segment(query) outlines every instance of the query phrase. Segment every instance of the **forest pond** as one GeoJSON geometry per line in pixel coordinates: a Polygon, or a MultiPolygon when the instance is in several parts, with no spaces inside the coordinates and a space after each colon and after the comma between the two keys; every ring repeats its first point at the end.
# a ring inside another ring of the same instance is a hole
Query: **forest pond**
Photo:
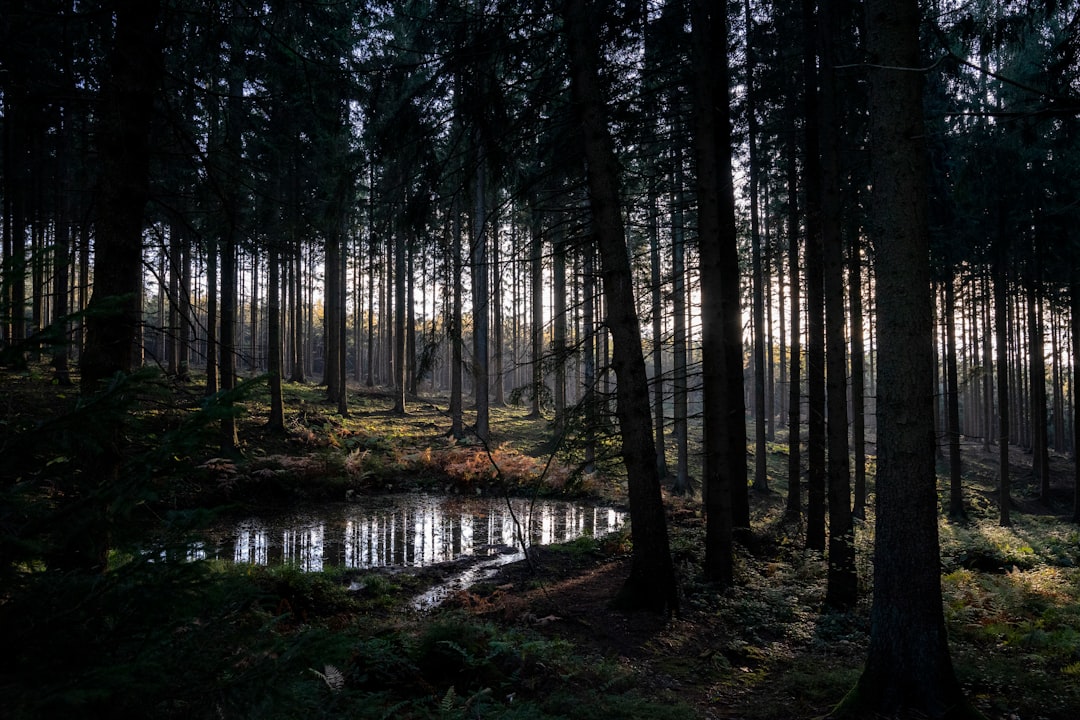
{"type": "Polygon", "coordinates": [[[626,520],[624,511],[564,501],[493,497],[465,497],[418,494],[367,496],[349,504],[321,506],[288,513],[247,517],[233,520],[216,528],[213,543],[201,545],[193,554],[200,558],[214,558],[240,563],[267,565],[291,564],[308,572],[334,567],[355,569],[423,567],[472,559],[465,568],[413,603],[417,608],[436,604],[448,593],[493,573],[498,566],[524,558],[522,547],[566,542],[585,535],[600,536],[619,529],[626,520]]]}

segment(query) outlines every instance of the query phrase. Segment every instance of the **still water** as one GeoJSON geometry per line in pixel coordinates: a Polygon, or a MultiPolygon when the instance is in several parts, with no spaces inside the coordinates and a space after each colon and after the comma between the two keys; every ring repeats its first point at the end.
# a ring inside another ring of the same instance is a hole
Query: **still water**
{"type": "Polygon", "coordinates": [[[598,536],[617,530],[626,520],[623,512],[612,508],[586,506],[563,501],[495,498],[467,498],[410,494],[366,497],[357,502],[268,517],[245,517],[219,529],[216,542],[201,546],[193,555],[203,558],[220,558],[243,564],[277,565],[290,563],[305,571],[319,571],[333,566],[357,569],[428,566],[470,557],[498,559],[505,563],[521,556],[522,547],[565,542],[587,534],[598,536]]]}

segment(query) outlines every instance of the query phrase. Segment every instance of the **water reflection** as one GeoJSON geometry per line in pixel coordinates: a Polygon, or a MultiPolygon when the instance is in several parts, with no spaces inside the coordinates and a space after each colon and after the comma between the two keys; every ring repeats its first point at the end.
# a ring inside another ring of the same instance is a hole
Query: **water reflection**
{"type": "Polygon", "coordinates": [[[418,495],[368,497],[354,504],[268,520],[264,518],[245,519],[228,528],[218,557],[231,557],[235,563],[270,565],[289,563],[309,572],[340,566],[359,569],[398,566],[426,566],[470,556],[489,556],[515,554],[524,546],[565,542],[587,534],[601,535],[620,528],[625,514],[612,508],[599,508],[558,501],[539,501],[531,505],[527,500],[492,498],[465,499],[418,495]]]}

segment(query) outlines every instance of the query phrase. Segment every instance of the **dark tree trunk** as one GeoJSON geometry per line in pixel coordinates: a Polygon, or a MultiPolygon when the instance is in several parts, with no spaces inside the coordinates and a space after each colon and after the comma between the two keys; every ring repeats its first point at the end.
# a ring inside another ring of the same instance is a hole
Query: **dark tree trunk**
{"type": "MultiPolygon", "coordinates": [[[[118,372],[132,371],[132,349],[140,324],[139,301],[142,291],[142,236],[145,206],[148,200],[149,138],[154,99],[161,77],[161,51],[157,28],[159,4],[156,0],[129,0],[117,3],[115,39],[110,64],[110,74],[102,90],[100,117],[96,134],[101,167],[94,269],[94,291],[86,321],[86,346],[81,359],[82,389],[91,393],[98,383],[118,372]]],[[[22,312],[21,306],[14,307],[17,315],[22,312]]]]}
{"type": "Polygon", "coordinates": [[[463,411],[463,387],[462,306],[462,296],[463,288],[461,279],[462,269],[461,255],[462,251],[462,243],[461,212],[455,199],[452,226],[452,258],[451,263],[453,274],[452,283],[453,287],[452,314],[450,331],[451,353],[451,392],[450,396],[451,436],[461,440],[464,436],[463,411]]]}
{"type": "Polygon", "coordinates": [[[654,433],[657,453],[656,460],[659,477],[663,479],[668,475],[666,456],[663,367],[663,344],[662,340],[663,324],[662,285],[661,278],[659,237],[658,196],[655,179],[651,179],[649,185],[648,197],[649,219],[650,280],[652,328],[652,380],[654,424],[654,433]]]}
{"type": "Polygon", "coordinates": [[[609,128],[606,121],[599,77],[599,49],[595,45],[596,7],[584,0],[568,0],[564,8],[574,109],[580,123],[587,167],[589,197],[593,230],[599,250],[608,324],[613,346],[612,363],[616,378],[617,413],[622,439],[622,452],[628,479],[633,549],[630,575],[618,595],[617,604],[626,609],[639,608],[660,612],[677,610],[677,588],[668,542],[666,518],[656,469],[645,364],[641,349],[641,334],[633,292],[633,284],[621,214],[618,185],[619,172],[609,128]]]}
{"type": "MultiPolygon", "coordinates": [[[[158,33],[159,3],[152,0],[132,0],[116,3],[115,30],[108,75],[102,86],[97,133],[100,174],[94,272],[94,292],[86,318],[86,346],[81,359],[81,392],[87,396],[99,390],[111,376],[133,370],[133,349],[140,325],[139,302],[142,292],[142,235],[149,182],[150,128],[154,99],[161,77],[161,49],[158,33]]],[[[88,502],[79,512],[83,531],[72,536],[71,545],[61,552],[55,566],[105,571],[115,511],[95,491],[118,483],[123,462],[124,426],[117,423],[98,454],[80,459],[82,467],[70,491],[75,499],[85,491],[88,502]]],[[[12,308],[21,324],[22,305],[12,308]]]]}
{"type": "Polygon", "coordinates": [[[530,270],[529,283],[531,298],[530,306],[531,316],[530,322],[531,336],[530,352],[531,372],[530,417],[535,418],[541,417],[544,378],[542,358],[544,337],[543,328],[543,237],[542,215],[536,205],[538,201],[534,195],[530,212],[530,253],[529,266],[530,270]]]}
{"type": "Polygon", "coordinates": [[[1040,500],[1047,505],[1050,501],[1049,446],[1048,441],[1046,384],[1045,343],[1041,302],[1039,295],[1037,278],[1029,278],[1027,288],[1028,353],[1030,358],[1030,394],[1032,469],[1034,477],[1039,486],[1040,500]]]}
{"type": "Polygon", "coordinates": [[[680,494],[690,493],[691,479],[689,473],[688,420],[687,325],[687,301],[685,255],[684,213],[683,208],[685,198],[682,148],[675,147],[673,161],[674,165],[672,199],[672,249],[673,357],[673,434],[677,450],[677,463],[673,491],[680,494]]]}
{"type": "Polygon", "coordinates": [[[839,161],[839,120],[835,71],[838,55],[832,43],[842,33],[834,0],[821,0],[821,23],[818,35],[822,61],[818,130],[822,133],[822,286],[825,309],[827,445],[828,451],[827,484],[829,523],[827,604],[835,609],[846,610],[854,606],[857,599],[857,580],[851,498],[847,403],[847,358],[843,255],[841,183],[839,161]]]}
{"type": "Polygon", "coordinates": [[[394,292],[393,371],[394,413],[404,414],[406,409],[405,401],[406,363],[406,337],[405,333],[406,317],[406,246],[404,229],[399,227],[394,230],[395,234],[394,251],[394,292]]]}
{"type": "MultiPolygon", "coordinates": [[[[757,113],[754,82],[755,54],[752,44],[748,42],[746,66],[749,167],[749,188],[752,256],[752,298],[753,340],[752,344],[754,383],[753,409],[755,435],[754,450],[754,473],[753,488],[760,492],[769,492],[767,469],[766,395],[764,283],[758,196],[759,192],[760,158],[757,150],[758,136],[757,113]]],[[[746,31],[749,36],[753,23],[750,0],[746,0],[744,4],[746,31]]]]}
{"type": "Polygon", "coordinates": [[[702,337],[702,377],[704,401],[704,471],[703,490],[706,513],[706,552],[704,570],[706,577],[724,587],[733,584],[733,531],[738,525],[734,510],[737,485],[746,488],[745,455],[745,419],[742,412],[741,365],[738,372],[741,387],[733,398],[735,384],[729,377],[734,367],[728,362],[729,326],[726,318],[729,276],[722,267],[727,259],[727,245],[735,243],[733,187],[731,181],[730,154],[730,132],[727,66],[727,19],[724,10],[701,0],[695,0],[691,7],[692,28],[691,39],[694,67],[694,109],[701,289],[702,337]],[[733,439],[742,429],[743,447],[739,452],[733,439]]]}
{"type": "Polygon", "coordinates": [[[266,428],[274,433],[284,431],[282,385],[282,350],[280,300],[280,278],[279,255],[276,243],[271,243],[268,256],[269,274],[267,292],[267,367],[271,404],[266,428]]]}
{"type": "Polygon", "coordinates": [[[218,392],[219,388],[218,373],[218,275],[218,243],[211,235],[206,238],[206,320],[205,324],[206,340],[205,344],[206,374],[206,384],[205,391],[207,395],[212,395],[218,392]]]}
{"type": "Polygon", "coordinates": [[[963,519],[966,515],[963,498],[962,483],[962,463],[960,443],[961,437],[959,407],[959,390],[955,328],[955,278],[953,269],[950,265],[945,282],[946,350],[946,413],[949,455],[950,495],[949,516],[955,519],[963,519]]]}
{"type": "Polygon", "coordinates": [[[553,378],[553,401],[555,416],[555,435],[561,435],[566,428],[567,398],[567,389],[566,364],[568,352],[567,335],[566,245],[563,228],[558,228],[552,247],[552,359],[554,367],[553,378]]]}
{"type": "Polygon", "coordinates": [[[802,366],[799,235],[800,222],[798,202],[798,169],[795,148],[795,129],[793,124],[789,137],[787,164],[788,220],[788,272],[791,314],[790,323],[790,343],[788,419],[789,434],[788,487],[785,510],[785,517],[790,521],[796,521],[802,518],[801,493],[802,488],[801,419],[802,366]]]}
{"type": "Polygon", "coordinates": [[[822,253],[822,196],[821,139],[817,63],[817,22],[814,0],[803,0],[803,15],[805,39],[804,71],[806,159],[804,172],[806,200],[806,235],[805,256],[807,339],[808,442],[807,446],[808,464],[807,486],[808,492],[806,543],[807,548],[824,552],[826,545],[826,433],[825,328],[822,253]]]}
{"type": "Polygon", "coordinates": [[[852,413],[852,441],[854,460],[854,492],[852,514],[854,518],[864,519],[867,493],[866,483],[865,396],[865,363],[861,259],[861,241],[858,230],[852,230],[849,245],[849,264],[848,281],[851,334],[850,361],[851,371],[850,386],[852,413]]]}
{"type": "Polygon", "coordinates": [[[867,12],[873,204],[871,229],[877,255],[878,390],[878,450],[874,590],[867,664],[855,688],[833,714],[834,718],[905,717],[955,718],[971,716],[952,668],[942,607],[933,418],[933,329],[927,219],[925,137],[922,120],[921,75],[907,69],[920,67],[918,36],[919,9],[916,0],[867,0],[867,12]]]}
{"type": "Polygon", "coordinates": [[[475,434],[483,443],[489,440],[489,421],[490,401],[489,354],[490,304],[488,274],[488,231],[487,177],[484,167],[485,160],[482,155],[476,172],[470,255],[470,265],[472,281],[473,323],[473,372],[476,413],[475,434]]]}
{"type": "Polygon", "coordinates": [[[1071,284],[1070,291],[1071,338],[1072,349],[1073,369],[1072,395],[1073,415],[1072,419],[1074,464],[1074,498],[1072,516],[1073,522],[1080,523],[1080,281],[1075,281],[1071,284]]]}
{"type": "Polygon", "coordinates": [[[998,259],[993,280],[994,302],[994,330],[996,347],[995,356],[998,403],[998,453],[999,467],[998,488],[999,524],[1003,527],[1011,526],[1010,511],[1011,502],[1010,489],[1009,454],[1010,436],[1008,361],[1008,282],[1004,259],[998,259]]]}

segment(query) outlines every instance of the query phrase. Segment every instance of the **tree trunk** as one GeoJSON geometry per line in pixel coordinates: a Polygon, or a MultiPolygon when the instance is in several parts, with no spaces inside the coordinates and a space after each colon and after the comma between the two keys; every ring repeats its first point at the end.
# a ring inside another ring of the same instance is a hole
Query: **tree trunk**
{"type": "Polygon", "coordinates": [[[854,460],[854,493],[852,514],[854,518],[864,519],[867,493],[866,482],[866,426],[865,403],[865,360],[861,260],[861,238],[857,229],[852,229],[849,242],[849,264],[848,281],[851,334],[850,360],[851,370],[850,386],[852,413],[852,441],[854,460]]]}
{"type": "Polygon", "coordinates": [[[962,478],[961,438],[959,407],[959,388],[955,331],[955,279],[953,267],[949,266],[945,284],[946,346],[946,414],[949,454],[950,493],[949,516],[955,519],[963,519],[966,515],[963,499],[962,478]]]}
{"type": "Polygon", "coordinates": [[[492,239],[491,248],[492,257],[491,264],[494,269],[494,278],[491,284],[492,316],[492,337],[493,351],[492,355],[493,371],[493,396],[490,402],[497,407],[505,406],[504,347],[504,335],[502,266],[500,260],[500,249],[499,218],[494,212],[494,216],[490,222],[492,239]]]}
{"type": "Polygon", "coordinates": [[[846,718],[921,716],[935,718],[975,716],[967,707],[952,666],[942,608],[933,425],[933,332],[928,244],[925,155],[921,97],[922,75],[908,70],[920,66],[918,39],[919,7],[915,0],[867,0],[867,18],[870,85],[871,156],[873,193],[872,230],[877,256],[878,391],[878,451],[874,594],[871,612],[871,633],[866,666],[855,688],[832,715],[846,718]]]}
{"type": "Polygon", "coordinates": [[[482,154],[476,172],[474,191],[474,210],[472,218],[472,232],[470,254],[470,265],[472,281],[473,321],[473,372],[476,413],[475,434],[480,441],[486,443],[489,438],[490,381],[489,374],[489,353],[490,305],[488,271],[488,231],[487,177],[484,167],[484,161],[482,154]]]}
{"type": "MultiPolygon", "coordinates": [[[[732,365],[728,362],[729,332],[725,303],[731,291],[724,285],[730,280],[723,268],[729,244],[735,243],[734,202],[730,163],[730,118],[728,114],[727,20],[725,11],[702,0],[695,0],[691,7],[691,43],[695,69],[693,86],[697,182],[702,328],[702,378],[704,401],[704,473],[703,490],[706,512],[706,551],[704,576],[724,587],[733,584],[733,531],[738,524],[734,512],[736,485],[746,486],[745,461],[745,417],[735,409],[742,407],[742,390],[733,398],[732,365]],[[742,427],[743,447],[739,453],[732,438],[738,434],[737,425],[742,427]],[[741,463],[732,454],[741,454],[741,463]]],[[[738,375],[742,379],[741,362],[738,375]]]]}
{"type": "Polygon", "coordinates": [[[673,433],[676,445],[677,461],[673,491],[679,494],[689,493],[691,489],[691,479],[689,473],[688,426],[687,327],[687,306],[685,250],[684,215],[683,209],[685,197],[682,148],[675,147],[673,162],[674,166],[672,200],[672,232],[673,352],[673,433]]]}
{"type": "Polygon", "coordinates": [[[820,83],[821,90],[818,131],[822,133],[822,285],[825,312],[827,444],[828,450],[827,483],[829,523],[827,605],[839,610],[849,610],[857,600],[857,576],[855,564],[854,530],[851,503],[847,402],[847,356],[844,290],[843,243],[841,228],[842,205],[839,160],[839,121],[835,69],[839,57],[832,43],[842,32],[834,0],[821,0],[821,24],[818,35],[823,68],[820,83]]]}
{"type": "Polygon", "coordinates": [[[633,292],[633,284],[621,214],[618,188],[619,172],[609,128],[603,113],[604,106],[599,79],[599,48],[595,47],[596,8],[584,0],[568,0],[564,8],[574,109],[581,126],[587,168],[589,197],[593,230],[599,249],[608,323],[613,345],[612,366],[616,376],[617,408],[624,464],[627,472],[633,548],[630,574],[618,595],[616,604],[625,609],[641,608],[658,612],[677,610],[677,588],[668,543],[667,526],[655,461],[645,364],[641,349],[641,334],[633,292]]]}
{"type": "Polygon", "coordinates": [[[280,273],[278,245],[272,241],[269,246],[268,255],[268,268],[269,274],[267,290],[267,337],[266,346],[267,368],[270,396],[270,410],[266,427],[270,432],[279,433],[284,431],[282,385],[282,351],[280,297],[280,273]]]}
{"type": "Polygon", "coordinates": [[[1027,291],[1028,352],[1030,359],[1030,398],[1032,454],[1032,471],[1039,488],[1041,502],[1049,504],[1050,498],[1049,449],[1048,442],[1046,383],[1045,378],[1046,373],[1043,322],[1041,302],[1037,288],[1038,278],[1029,279],[1027,291]]]}
{"type": "MultiPolygon", "coordinates": [[[[765,389],[766,369],[765,355],[764,282],[758,200],[760,166],[761,160],[757,151],[758,131],[754,78],[755,54],[752,44],[748,43],[747,48],[746,67],[749,168],[749,190],[752,257],[752,300],[753,340],[752,344],[754,383],[753,411],[755,436],[754,449],[754,471],[753,488],[759,492],[768,492],[765,389]]],[[[750,0],[744,2],[745,21],[747,26],[745,32],[749,35],[753,23],[750,0]]]]}
{"type": "Polygon", "coordinates": [[[802,517],[801,494],[802,479],[801,454],[801,396],[802,364],[800,266],[799,242],[800,220],[798,200],[798,169],[796,147],[794,113],[792,113],[792,125],[788,134],[786,178],[787,182],[788,277],[790,301],[789,387],[788,410],[788,491],[785,508],[785,518],[789,521],[798,521],[802,517]]]}
{"type": "Polygon", "coordinates": [[[394,402],[392,413],[404,414],[406,409],[405,399],[406,365],[406,337],[405,333],[406,317],[406,245],[404,228],[397,226],[394,230],[394,271],[393,358],[392,362],[394,402]]]}
{"type": "MultiPolygon", "coordinates": [[[[157,38],[159,3],[155,0],[130,0],[118,3],[114,46],[110,60],[110,74],[102,90],[100,117],[96,136],[101,167],[94,269],[94,290],[86,320],[86,346],[81,358],[82,390],[89,392],[115,373],[132,371],[132,349],[140,323],[138,300],[142,292],[142,234],[149,181],[150,128],[154,99],[161,76],[161,48],[157,38]]],[[[13,301],[14,315],[22,317],[21,300],[13,301]]],[[[22,227],[16,227],[16,235],[21,236],[22,227]]]]}
{"type": "Polygon", "coordinates": [[[554,369],[553,385],[555,421],[555,435],[560,436],[567,426],[567,390],[566,363],[568,351],[567,343],[566,280],[566,266],[565,261],[566,245],[563,228],[555,230],[557,235],[552,245],[552,358],[554,369]]]}
{"type": "Polygon", "coordinates": [[[450,398],[451,432],[452,437],[459,440],[464,437],[463,411],[463,395],[462,298],[462,233],[460,208],[455,198],[452,225],[452,259],[451,264],[453,273],[452,284],[453,290],[452,313],[450,333],[451,351],[451,389],[450,398]]]}
{"type": "Polygon", "coordinates": [[[1080,523],[1080,281],[1074,280],[1071,285],[1070,292],[1071,335],[1073,376],[1072,389],[1072,418],[1074,465],[1074,496],[1072,516],[1073,522],[1080,523]]]}
{"type": "Polygon", "coordinates": [[[530,235],[529,282],[531,297],[530,307],[531,315],[529,326],[531,330],[530,356],[531,374],[530,409],[529,418],[541,418],[542,399],[544,383],[543,360],[544,338],[543,325],[543,226],[541,212],[537,206],[538,200],[534,195],[530,207],[530,218],[529,231],[530,235]]]}
{"type": "Polygon", "coordinates": [[[806,239],[805,262],[807,331],[808,445],[808,498],[806,536],[806,548],[824,552],[826,545],[826,429],[825,328],[822,248],[822,204],[820,123],[816,42],[818,31],[813,0],[803,0],[805,43],[804,63],[805,75],[805,106],[806,166],[804,171],[806,199],[806,239]]]}
{"type": "Polygon", "coordinates": [[[1011,526],[1010,511],[1011,502],[1010,491],[1009,452],[1010,437],[1008,359],[1008,301],[1007,276],[1004,259],[998,259],[993,280],[994,298],[994,329],[996,348],[995,362],[997,373],[998,417],[998,458],[999,464],[998,487],[999,525],[1003,527],[1011,526]]]}
{"type": "Polygon", "coordinates": [[[652,332],[652,382],[654,433],[657,453],[656,460],[658,473],[661,478],[666,478],[668,473],[666,457],[663,366],[663,317],[661,270],[660,265],[658,192],[655,179],[649,179],[648,204],[649,209],[648,224],[650,259],[650,277],[652,332]]]}
{"type": "MultiPolygon", "coordinates": [[[[153,0],[132,0],[116,4],[115,37],[109,60],[109,70],[101,91],[97,135],[100,170],[93,295],[86,319],[87,343],[81,359],[81,393],[92,395],[113,375],[132,372],[132,351],[140,321],[138,300],[142,293],[142,236],[149,183],[150,129],[154,103],[161,77],[161,49],[158,33],[159,3],[153,0]]],[[[114,512],[98,491],[117,482],[123,461],[124,423],[117,423],[99,453],[79,459],[82,467],[70,495],[87,503],[80,511],[83,532],[73,534],[71,546],[64,549],[58,566],[100,572],[106,570],[114,512]]],[[[12,308],[20,325],[23,311],[21,304],[12,308]]],[[[22,286],[22,274],[15,275],[22,286]]]]}

